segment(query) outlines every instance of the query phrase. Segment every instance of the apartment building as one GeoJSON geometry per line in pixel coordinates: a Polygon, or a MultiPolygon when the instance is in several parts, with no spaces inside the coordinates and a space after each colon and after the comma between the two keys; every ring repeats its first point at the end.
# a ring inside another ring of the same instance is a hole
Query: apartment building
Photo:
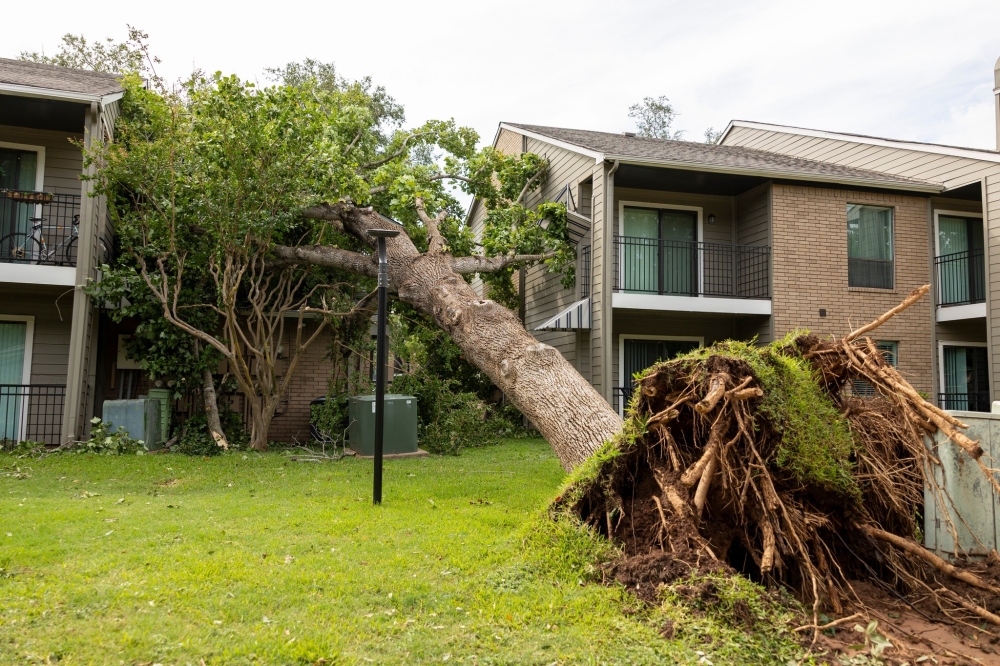
{"type": "MultiPolygon", "coordinates": [[[[538,265],[523,272],[524,324],[540,340],[557,348],[617,409],[628,403],[632,374],[679,352],[727,338],[769,342],[801,328],[823,336],[839,336],[896,305],[911,289],[940,279],[941,265],[935,263],[934,211],[945,214],[948,250],[959,247],[961,233],[976,233],[971,194],[917,174],[895,172],[738,145],[732,128],[722,146],[516,123],[501,123],[493,145],[504,153],[531,152],[546,156],[551,165],[546,181],[529,202],[562,201],[567,205],[571,240],[577,245],[577,287],[564,290],[558,277],[538,265]]],[[[989,408],[977,386],[949,384],[950,392],[936,379],[935,347],[942,327],[935,321],[936,304],[926,300],[880,327],[878,344],[918,390],[937,395],[949,408],[989,408]]],[[[955,304],[971,300],[980,283],[956,284],[964,265],[955,257],[943,290],[955,304]]],[[[951,323],[955,339],[969,338],[972,349],[979,341],[965,324],[951,323]]],[[[474,202],[469,220],[478,233],[485,217],[480,202],[474,202]]]]}
{"type": "Polygon", "coordinates": [[[82,435],[94,410],[97,387],[97,309],[81,287],[97,276],[97,268],[114,246],[103,199],[91,196],[93,186],[80,175],[93,175],[93,167],[84,167],[83,150],[95,141],[111,141],[122,90],[115,76],[0,58],[0,440],[31,440],[54,444],[82,435]]]}
{"type": "MultiPolygon", "coordinates": [[[[841,167],[861,169],[892,177],[918,180],[939,187],[939,191],[922,199],[922,210],[912,212],[921,215],[927,241],[923,251],[934,288],[933,307],[925,326],[930,349],[923,362],[931,374],[925,383],[943,408],[988,411],[992,401],[1000,398],[1000,273],[1000,59],[994,67],[994,99],[996,126],[996,150],[984,150],[743,121],[730,122],[721,140],[722,146],[743,148],[841,167]]],[[[902,259],[903,252],[921,250],[898,229],[894,237],[896,256],[902,259]]],[[[838,300],[845,295],[839,288],[822,296],[838,300]]],[[[782,261],[776,257],[776,278],[780,279],[782,261]]],[[[901,368],[907,352],[899,349],[901,368]]]]}

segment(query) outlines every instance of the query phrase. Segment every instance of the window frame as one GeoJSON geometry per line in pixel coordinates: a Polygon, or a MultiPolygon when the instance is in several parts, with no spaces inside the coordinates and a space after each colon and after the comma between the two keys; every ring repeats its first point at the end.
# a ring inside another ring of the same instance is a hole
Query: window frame
{"type": "MultiPolygon", "coordinates": [[[[946,381],[945,376],[944,347],[968,347],[989,348],[989,344],[985,342],[974,342],[943,340],[938,340],[938,384],[935,399],[939,395],[945,393],[946,381]]],[[[992,403],[993,392],[992,377],[988,376],[987,380],[989,381],[990,385],[989,391],[992,403]]]]}
{"type": "Polygon", "coordinates": [[[34,191],[40,192],[44,192],[44,179],[46,150],[44,146],[0,141],[0,148],[28,152],[35,152],[37,155],[35,181],[35,186],[34,191]]]}
{"type": "MultiPolygon", "coordinates": [[[[845,231],[849,231],[850,220],[849,215],[851,207],[866,208],[873,208],[889,210],[891,215],[891,248],[892,254],[891,265],[891,285],[887,287],[856,286],[851,284],[850,265],[851,260],[849,234],[845,240],[847,240],[848,276],[848,289],[853,290],[872,290],[882,292],[892,292],[896,290],[895,272],[896,268],[896,256],[895,245],[897,210],[897,206],[872,204],[867,202],[857,202],[847,201],[845,205],[845,221],[848,225],[845,231]]],[[[858,257],[855,259],[864,260],[864,258],[858,257]]]]}
{"type": "MultiPolygon", "coordinates": [[[[682,336],[637,334],[621,333],[618,337],[618,382],[617,386],[620,388],[625,386],[625,339],[637,340],[670,341],[697,342],[699,348],[705,346],[705,340],[704,336],[682,336]]],[[[623,417],[625,407],[622,403],[619,406],[619,415],[623,417]]]]}
{"type": "MultiPolygon", "coordinates": [[[[663,210],[676,210],[692,212],[696,212],[696,242],[699,248],[704,241],[703,216],[704,207],[664,203],[657,203],[645,201],[634,201],[622,199],[618,201],[618,216],[614,226],[614,237],[624,237],[625,207],[663,210]]],[[[622,286],[625,284],[624,248],[619,245],[617,261],[618,268],[617,283],[622,286]]],[[[699,261],[697,275],[697,298],[703,297],[702,292],[704,284],[704,268],[699,261]]]]}

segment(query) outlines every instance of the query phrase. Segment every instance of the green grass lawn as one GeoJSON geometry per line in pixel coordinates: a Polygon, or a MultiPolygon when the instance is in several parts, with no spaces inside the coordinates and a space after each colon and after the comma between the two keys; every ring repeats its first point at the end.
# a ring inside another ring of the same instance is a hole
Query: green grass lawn
{"type": "Polygon", "coordinates": [[[0,455],[0,663],[125,664],[466,663],[785,663],[797,649],[774,625],[751,636],[724,623],[725,598],[704,613],[668,603],[661,609],[642,609],[624,590],[591,582],[594,560],[606,546],[578,530],[554,525],[542,516],[565,477],[545,441],[515,440],[498,447],[465,450],[461,456],[386,461],[384,505],[371,506],[371,461],[350,459],[324,464],[297,463],[280,454],[231,454],[205,460],[173,454],[134,456],[53,455],[37,461],[0,455]],[[675,638],[666,641],[658,632],[668,619],[676,621],[675,638]]]}

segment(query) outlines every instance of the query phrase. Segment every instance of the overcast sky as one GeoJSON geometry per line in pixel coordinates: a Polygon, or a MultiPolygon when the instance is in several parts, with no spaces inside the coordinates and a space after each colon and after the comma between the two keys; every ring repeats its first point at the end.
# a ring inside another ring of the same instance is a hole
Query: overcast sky
{"type": "Polygon", "coordinates": [[[451,117],[478,130],[485,141],[491,141],[499,121],[508,121],[619,132],[634,129],[627,108],[645,96],[667,95],[680,113],[676,127],[688,131],[687,138],[700,140],[706,127],[723,128],[733,118],[994,149],[993,68],[1000,53],[1000,0],[898,1],[852,0],[824,3],[798,0],[558,2],[532,1],[310,2],[306,0],[126,2],[105,0],[95,7],[76,1],[51,0],[45,3],[4,3],[3,24],[21,28],[4,30],[0,56],[16,57],[21,50],[56,50],[61,35],[70,31],[91,38],[124,38],[126,22],[148,31],[153,50],[164,60],[161,73],[175,79],[196,67],[260,79],[263,68],[308,57],[335,62],[343,75],[353,78],[370,75],[406,106],[408,123],[451,117]]]}

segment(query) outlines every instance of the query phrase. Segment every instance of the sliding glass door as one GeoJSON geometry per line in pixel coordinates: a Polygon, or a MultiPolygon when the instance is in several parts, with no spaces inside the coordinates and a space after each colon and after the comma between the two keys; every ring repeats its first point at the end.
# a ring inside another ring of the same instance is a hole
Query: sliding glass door
{"type": "Polygon", "coordinates": [[[27,324],[23,322],[0,321],[0,440],[18,440],[21,435],[21,425],[25,407],[20,387],[23,383],[27,324]]]}
{"type": "Polygon", "coordinates": [[[938,255],[937,259],[939,286],[939,304],[945,305],[985,302],[985,274],[982,219],[975,217],[962,217],[942,214],[938,216],[938,255]]]}
{"type": "Polygon", "coordinates": [[[696,211],[634,207],[624,207],[620,245],[621,276],[624,290],[629,293],[696,295],[699,291],[697,216],[696,211]]]}
{"type": "Polygon", "coordinates": [[[944,345],[943,350],[943,384],[944,392],[940,397],[941,406],[945,409],[971,411],[990,411],[990,400],[988,370],[987,347],[959,346],[944,345]]]}

